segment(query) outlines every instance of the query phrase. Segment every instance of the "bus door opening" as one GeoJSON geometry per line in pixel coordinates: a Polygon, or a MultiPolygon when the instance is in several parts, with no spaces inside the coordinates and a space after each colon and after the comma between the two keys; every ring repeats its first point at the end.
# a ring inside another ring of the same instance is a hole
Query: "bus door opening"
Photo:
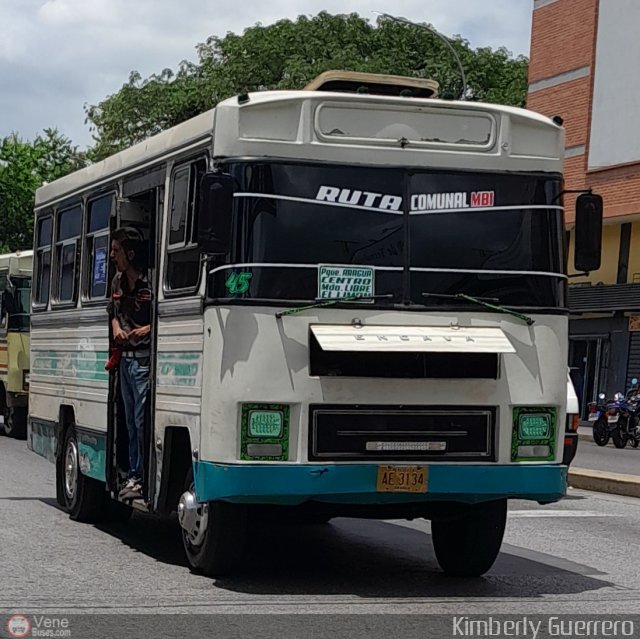
{"type": "MultiPolygon", "coordinates": [[[[150,314],[150,323],[151,327],[149,348],[139,352],[144,361],[137,362],[149,366],[149,381],[144,413],[144,426],[142,496],[145,500],[151,500],[150,490],[154,489],[155,462],[151,449],[153,439],[151,430],[152,401],[154,396],[153,385],[155,366],[155,320],[157,301],[157,240],[156,233],[158,226],[156,221],[162,211],[164,186],[158,186],[142,192],[129,195],[119,200],[118,213],[112,224],[112,235],[118,229],[134,229],[137,233],[140,253],[137,257],[137,270],[148,279],[151,291],[150,314]]],[[[130,474],[129,435],[119,372],[119,366],[111,371],[109,386],[108,419],[108,431],[107,446],[111,454],[107,474],[107,480],[110,490],[117,496],[125,485],[130,474]]],[[[119,346],[115,342],[112,327],[109,321],[110,353],[116,352],[119,346]]]]}

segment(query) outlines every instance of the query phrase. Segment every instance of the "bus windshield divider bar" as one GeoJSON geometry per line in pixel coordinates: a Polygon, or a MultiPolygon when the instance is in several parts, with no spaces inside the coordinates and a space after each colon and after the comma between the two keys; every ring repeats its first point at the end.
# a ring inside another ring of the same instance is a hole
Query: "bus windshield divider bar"
{"type": "MultiPolygon", "coordinates": [[[[491,269],[462,269],[442,268],[420,267],[410,267],[410,270],[418,272],[449,273],[488,274],[511,276],[516,275],[538,276],[551,277],[563,279],[568,279],[567,275],[561,273],[541,271],[497,270],[491,269]]],[[[319,264],[271,263],[236,263],[219,266],[208,271],[209,275],[222,271],[237,268],[252,268],[256,267],[275,268],[298,268],[317,269],[319,264]]],[[[372,266],[373,270],[386,271],[402,271],[404,267],[394,267],[372,266]]],[[[368,265],[353,265],[356,266],[370,266],[368,265]]]]}

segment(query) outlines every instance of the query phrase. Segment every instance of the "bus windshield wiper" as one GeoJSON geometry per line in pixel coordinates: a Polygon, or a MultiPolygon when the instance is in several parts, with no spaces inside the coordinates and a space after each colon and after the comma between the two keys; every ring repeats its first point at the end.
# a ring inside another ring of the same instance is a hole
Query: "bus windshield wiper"
{"type": "Polygon", "coordinates": [[[277,312],[274,316],[278,319],[284,316],[296,314],[306,310],[334,305],[343,302],[350,302],[364,300],[389,299],[393,298],[395,295],[391,294],[371,295],[366,294],[326,299],[319,299],[314,303],[309,305],[292,308],[277,312]]]}
{"type": "Polygon", "coordinates": [[[469,301],[495,311],[511,315],[525,321],[527,325],[531,326],[535,322],[531,317],[513,310],[507,307],[498,304],[499,299],[495,298],[483,298],[471,296],[463,293],[459,293],[451,295],[423,292],[422,297],[430,297],[446,299],[453,299],[469,301]]]}

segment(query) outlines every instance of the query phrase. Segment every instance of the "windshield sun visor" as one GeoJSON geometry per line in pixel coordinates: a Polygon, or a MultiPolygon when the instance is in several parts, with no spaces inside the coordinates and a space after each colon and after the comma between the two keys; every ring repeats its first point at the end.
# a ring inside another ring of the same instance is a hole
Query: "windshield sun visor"
{"type": "Polygon", "coordinates": [[[501,328],[480,327],[390,326],[330,325],[311,325],[310,329],[323,351],[374,352],[422,352],[445,353],[515,353],[515,349],[501,328]]]}

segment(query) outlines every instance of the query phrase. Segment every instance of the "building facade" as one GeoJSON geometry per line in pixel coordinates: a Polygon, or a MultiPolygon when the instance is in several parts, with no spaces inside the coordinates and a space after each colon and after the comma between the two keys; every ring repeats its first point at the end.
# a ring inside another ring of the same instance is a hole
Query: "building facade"
{"type": "MultiPolygon", "coordinates": [[[[633,377],[640,377],[640,84],[637,79],[640,62],[640,2],[636,0],[534,0],[529,78],[528,108],[548,116],[562,116],[566,132],[566,190],[592,190],[604,197],[603,259],[601,269],[587,275],[570,277],[569,296],[571,346],[569,356],[572,373],[583,407],[600,392],[624,391],[633,377]]],[[[574,205],[576,194],[568,194],[565,199],[569,247],[569,271],[572,275],[574,205]]]]}

